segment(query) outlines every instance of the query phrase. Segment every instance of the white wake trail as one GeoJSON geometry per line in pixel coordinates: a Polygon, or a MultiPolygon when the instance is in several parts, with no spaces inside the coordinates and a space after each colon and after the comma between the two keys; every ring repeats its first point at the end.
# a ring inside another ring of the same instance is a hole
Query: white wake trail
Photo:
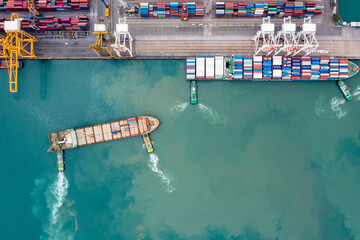
{"type": "Polygon", "coordinates": [[[55,198],[55,202],[52,205],[50,210],[51,210],[50,222],[55,225],[58,221],[58,212],[64,202],[64,200],[68,192],[69,184],[69,183],[66,177],[63,172],[58,172],[58,175],[56,181],[52,184],[51,188],[51,192],[55,198]]]}
{"type": "Polygon", "coordinates": [[[360,86],[357,86],[356,90],[354,91],[352,95],[354,96],[355,100],[360,101],[360,86]]]}
{"type": "Polygon", "coordinates": [[[339,120],[347,114],[347,111],[343,108],[342,107],[346,101],[347,100],[336,97],[333,97],[331,100],[331,108],[336,114],[338,118],[339,120]]]}
{"type": "Polygon", "coordinates": [[[185,110],[189,105],[189,103],[185,102],[181,103],[180,103],[170,108],[170,111],[173,112],[178,112],[176,113],[184,112],[185,110]]]}
{"type": "Polygon", "coordinates": [[[165,183],[167,187],[167,191],[170,193],[174,191],[175,189],[172,185],[171,183],[172,177],[167,173],[159,168],[159,160],[158,155],[154,154],[156,153],[151,153],[149,156],[149,161],[148,165],[155,174],[165,183]]]}
{"type": "MultiPolygon", "coordinates": [[[[199,103],[198,106],[199,109],[203,114],[206,119],[207,120],[208,120],[210,124],[217,124],[219,121],[219,114],[214,110],[212,108],[205,105],[201,103],[199,103]]],[[[225,122],[226,124],[226,121],[225,122]]]]}

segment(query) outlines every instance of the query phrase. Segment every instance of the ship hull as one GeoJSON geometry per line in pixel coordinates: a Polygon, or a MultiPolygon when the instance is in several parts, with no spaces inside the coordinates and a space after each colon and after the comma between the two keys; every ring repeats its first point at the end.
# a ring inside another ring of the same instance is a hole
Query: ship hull
{"type": "Polygon", "coordinates": [[[155,130],[159,126],[160,122],[159,120],[153,117],[149,116],[140,116],[122,120],[105,123],[81,128],[75,129],[70,129],[60,132],[49,134],[50,146],[49,151],[56,151],[74,148],[79,146],[83,146],[88,145],[116,140],[126,138],[137,136],[149,133],[155,130]]]}

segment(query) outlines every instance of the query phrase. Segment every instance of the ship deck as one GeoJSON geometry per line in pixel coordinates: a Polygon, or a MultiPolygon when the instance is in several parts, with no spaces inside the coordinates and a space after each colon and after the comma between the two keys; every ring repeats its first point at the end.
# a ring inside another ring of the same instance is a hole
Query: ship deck
{"type": "MultiPolygon", "coordinates": [[[[76,137],[75,145],[72,147],[67,147],[63,144],[60,144],[61,149],[66,149],[75,147],[79,146],[83,146],[110,141],[141,135],[151,132],[155,128],[151,128],[150,123],[147,116],[143,116],[137,117],[116,121],[85,127],[79,128],[72,130],[76,137]]],[[[56,143],[56,139],[64,135],[67,130],[61,132],[49,134],[50,141],[50,145],[53,146],[51,151],[56,151],[59,145],[56,143]]]]}

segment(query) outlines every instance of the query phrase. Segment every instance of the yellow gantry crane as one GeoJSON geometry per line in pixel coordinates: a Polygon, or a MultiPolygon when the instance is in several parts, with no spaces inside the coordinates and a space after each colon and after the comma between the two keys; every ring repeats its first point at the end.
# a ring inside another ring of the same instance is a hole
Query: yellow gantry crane
{"type": "Polygon", "coordinates": [[[104,21],[102,17],[100,17],[99,22],[99,24],[95,24],[93,33],[97,38],[95,45],[91,45],[90,44],[89,49],[93,49],[98,56],[99,57],[105,57],[99,54],[102,50],[106,50],[110,56],[111,57],[115,57],[114,52],[113,54],[111,44],[114,43],[115,39],[113,35],[110,31],[106,30],[106,25],[105,27],[104,21]],[[108,36],[109,40],[105,40],[105,36],[108,36]],[[105,41],[109,41],[106,45],[105,41]]]}
{"type": "Polygon", "coordinates": [[[38,12],[35,8],[35,4],[34,0],[27,0],[27,7],[29,11],[29,19],[30,27],[37,31],[41,29],[35,24],[35,20],[36,16],[40,15],[39,10],[38,12]]]}
{"type": "Polygon", "coordinates": [[[19,57],[24,58],[34,58],[38,57],[34,53],[34,48],[33,50],[34,42],[38,41],[35,37],[27,33],[21,29],[21,22],[18,17],[18,13],[11,13],[11,21],[5,21],[4,28],[6,35],[0,38],[2,49],[0,56],[1,58],[5,58],[9,75],[10,92],[17,92],[18,68],[19,64],[18,59],[19,57]]]}

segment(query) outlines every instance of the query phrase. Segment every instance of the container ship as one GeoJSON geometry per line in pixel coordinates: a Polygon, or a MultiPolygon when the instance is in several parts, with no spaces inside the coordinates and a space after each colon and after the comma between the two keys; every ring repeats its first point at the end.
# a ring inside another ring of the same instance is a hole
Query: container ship
{"type": "Polygon", "coordinates": [[[59,157],[63,150],[88,145],[120,139],[125,138],[137,136],[147,134],[155,130],[159,126],[160,122],[159,120],[153,117],[149,116],[140,116],[123,120],[106,123],[75,129],[68,129],[64,131],[60,132],[54,133],[49,134],[50,146],[49,151],[55,151],[58,153],[58,165],[63,165],[63,158],[59,159],[59,157]]]}
{"type": "Polygon", "coordinates": [[[277,56],[233,56],[229,57],[217,56],[199,57],[188,57],[187,60],[186,76],[187,80],[230,80],[253,81],[312,81],[335,80],[343,80],[351,77],[359,72],[359,67],[348,59],[331,57],[299,57],[277,56]]]}
{"type": "Polygon", "coordinates": [[[240,1],[242,2],[216,2],[215,7],[216,17],[276,17],[287,17],[285,16],[300,17],[318,15],[322,14],[324,9],[324,4],[320,4],[315,2],[262,2],[263,3],[246,2],[240,1]]]}

